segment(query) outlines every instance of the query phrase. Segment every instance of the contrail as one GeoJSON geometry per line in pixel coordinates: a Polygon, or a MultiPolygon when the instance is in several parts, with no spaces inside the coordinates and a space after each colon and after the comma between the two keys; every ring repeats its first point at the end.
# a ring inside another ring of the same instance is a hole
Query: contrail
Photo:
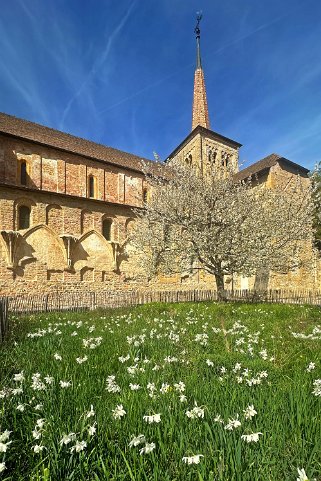
{"type": "MultiPolygon", "coordinates": [[[[142,93],[172,78],[176,76],[181,74],[182,71],[187,69],[194,65],[191,61],[183,67],[168,75],[148,85],[123,98],[114,104],[109,107],[98,112],[99,115],[103,114],[126,102],[127,101],[138,96],[142,93]]],[[[232,45],[236,44],[245,39],[253,35],[258,32],[267,28],[273,24],[278,22],[285,17],[286,17],[290,14],[286,14],[276,18],[271,21],[261,25],[248,33],[234,39],[221,46],[215,50],[203,56],[205,58],[211,55],[219,53],[232,45]]]]}
{"type": "Polygon", "coordinates": [[[113,44],[114,39],[122,29],[126,23],[133,9],[136,4],[136,0],[134,0],[130,6],[125,16],[111,34],[109,38],[105,49],[102,53],[100,57],[95,61],[93,66],[91,70],[82,83],[76,93],[72,96],[63,112],[62,118],[60,127],[62,131],[64,127],[64,121],[70,110],[74,102],[89,82],[95,75],[97,71],[100,67],[105,61],[108,56],[113,44]]]}

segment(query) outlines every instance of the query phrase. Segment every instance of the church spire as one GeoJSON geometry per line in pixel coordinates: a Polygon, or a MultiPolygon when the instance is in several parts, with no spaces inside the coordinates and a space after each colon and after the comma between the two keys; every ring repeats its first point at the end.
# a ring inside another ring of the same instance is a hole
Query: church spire
{"type": "Polygon", "coordinates": [[[200,42],[200,31],[199,24],[203,14],[199,13],[197,15],[197,24],[194,31],[196,35],[197,50],[196,63],[196,68],[194,78],[194,92],[193,101],[192,124],[192,130],[199,125],[209,129],[210,127],[208,109],[205,84],[204,75],[201,63],[200,42]]]}

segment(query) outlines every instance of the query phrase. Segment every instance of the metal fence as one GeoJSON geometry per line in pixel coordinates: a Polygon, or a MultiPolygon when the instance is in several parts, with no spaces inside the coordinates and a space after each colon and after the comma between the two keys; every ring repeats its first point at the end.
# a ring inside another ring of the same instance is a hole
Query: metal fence
{"type": "MultiPolygon", "coordinates": [[[[47,294],[10,296],[0,298],[0,342],[4,340],[9,327],[8,314],[25,314],[60,311],[83,311],[101,308],[111,308],[128,307],[155,302],[171,303],[186,302],[218,301],[217,290],[195,290],[141,291],[97,291],[87,292],[55,292],[47,294]]],[[[321,291],[299,290],[286,290],[279,289],[264,291],[242,290],[224,291],[224,300],[228,301],[251,302],[284,303],[297,304],[321,305],[321,291]]]]}

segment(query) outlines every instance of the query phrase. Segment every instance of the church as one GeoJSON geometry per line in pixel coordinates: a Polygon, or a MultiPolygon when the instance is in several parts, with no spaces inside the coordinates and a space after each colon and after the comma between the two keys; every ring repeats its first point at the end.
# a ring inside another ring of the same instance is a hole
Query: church
{"type": "MultiPolygon", "coordinates": [[[[83,139],[28,121],[0,112],[0,295],[62,291],[100,290],[149,288],[153,287],[137,277],[135,259],[128,254],[128,235],[135,220],[135,209],[141,208],[148,197],[149,188],[142,169],[142,160],[153,169],[157,169],[157,162],[83,139]]],[[[179,161],[192,165],[196,163],[203,170],[208,162],[215,162],[222,170],[229,165],[238,181],[255,175],[258,182],[273,184],[274,176],[289,178],[294,175],[300,175],[308,183],[308,170],[280,155],[272,154],[241,171],[238,166],[240,143],[211,130],[200,50],[200,32],[198,26],[195,31],[197,49],[192,114],[192,130],[168,157],[168,161],[179,161]]],[[[264,288],[298,288],[317,289],[320,284],[316,260],[314,269],[305,270],[301,268],[294,272],[272,277],[264,288]]],[[[191,288],[215,287],[211,276],[199,272],[189,278],[185,276],[164,277],[155,281],[159,289],[191,288]]],[[[239,278],[233,287],[246,289],[255,287],[255,279],[239,278]]]]}

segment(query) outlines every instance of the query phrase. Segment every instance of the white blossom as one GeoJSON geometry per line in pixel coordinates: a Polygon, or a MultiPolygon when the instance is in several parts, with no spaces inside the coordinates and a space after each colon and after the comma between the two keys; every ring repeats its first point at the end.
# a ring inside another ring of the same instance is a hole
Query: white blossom
{"type": "Polygon", "coordinates": [[[314,362],[310,362],[306,369],[307,372],[310,372],[315,369],[316,365],[314,362]]]}
{"type": "Polygon", "coordinates": [[[59,443],[61,445],[66,445],[70,443],[71,441],[75,440],[76,436],[76,434],[72,432],[68,434],[64,434],[62,438],[59,443]]]}
{"type": "Polygon", "coordinates": [[[140,450],[140,455],[145,454],[147,454],[151,452],[156,448],[155,443],[146,443],[144,447],[141,449],[140,450]]]}
{"type": "Polygon", "coordinates": [[[259,441],[259,435],[263,435],[262,434],[261,432],[256,432],[258,433],[254,433],[243,435],[241,435],[241,439],[247,442],[247,443],[254,442],[256,442],[255,443],[259,441]]]}
{"type": "MultiPolygon", "coordinates": [[[[281,272],[300,266],[304,258],[308,264],[306,252],[307,243],[312,246],[313,236],[311,221],[313,208],[309,187],[299,176],[293,176],[292,182],[284,189],[281,176],[276,173],[272,189],[249,178],[238,181],[235,175],[235,166],[231,162],[222,175],[215,164],[206,163],[206,171],[188,166],[183,162],[171,161],[162,166],[157,173],[143,163],[143,169],[151,189],[151,195],[143,210],[139,211],[127,246],[140,257],[141,274],[152,277],[165,272],[170,273],[182,272],[191,275],[195,269],[203,268],[215,277],[219,296],[224,296],[224,276],[239,273],[249,276],[255,274],[258,269],[263,269],[281,272]]],[[[198,341],[207,344],[206,336],[198,341]]],[[[195,167],[199,159],[195,159],[195,167]]]]}
{"type": "Polygon", "coordinates": [[[14,381],[19,382],[23,382],[25,379],[25,377],[22,370],[20,373],[14,374],[14,381]]]}
{"type": "Polygon", "coordinates": [[[253,405],[248,405],[248,407],[244,410],[243,411],[245,419],[250,419],[257,414],[257,411],[255,410],[253,405]]]}
{"type": "Polygon", "coordinates": [[[76,441],[76,443],[75,445],[71,447],[70,451],[71,453],[75,451],[77,453],[82,451],[87,447],[87,443],[84,441],[76,441]]]}
{"type": "Polygon", "coordinates": [[[159,412],[158,414],[148,415],[144,415],[143,417],[144,421],[145,421],[150,424],[155,423],[160,423],[161,421],[161,415],[159,412]]]}
{"type": "Polygon", "coordinates": [[[8,440],[12,431],[5,430],[3,433],[0,433],[0,442],[4,442],[8,440]]]}
{"type": "Polygon", "coordinates": [[[61,388],[67,388],[71,386],[71,381],[62,381],[61,379],[60,384],[61,388]]]}
{"type": "Polygon", "coordinates": [[[191,456],[186,456],[182,458],[182,461],[187,464],[199,464],[200,462],[201,457],[205,457],[203,455],[199,454],[191,456]]]}
{"type": "Polygon", "coordinates": [[[96,427],[96,423],[94,423],[94,424],[88,427],[88,432],[89,436],[93,436],[96,432],[97,431],[96,427]]]}
{"type": "Polygon", "coordinates": [[[318,397],[321,396],[321,379],[318,379],[313,382],[313,384],[314,388],[312,392],[314,395],[318,397]]]}
{"type": "Polygon", "coordinates": [[[32,451],[33,449],[34,453],[38,453],[37,454],[43,451],[44,447],[43,445],[36,445],[32,446],[32,451]]]}
{"type": "Polygon", "coordinates": [[[224,427],[225,430],[227,430],[231,431],[235,429],[236,429],[241,426],[241,422],[239,420],[237,416],[235,419],[229,419],[227,424],[224,427]]]}
{"type": "Polygon", "coordinates": [[[204,418],[204,408],[197,406],[196,401],[193,409],[189,410],[188,409],[185,413],[187,417],[192,419],[199,418],[204,418]]]}
{"type": "Polygon", "coordinates": [[[0,442],[0,453],[3,453],[7,451],[7,447],[13,442],[11,441],[10,441],[6,443],[0,442]]]}
{"type": "Polygon", "coordinates": [[[114,418],[115,419],[119,419],[125,415],[126,415],[126,411],[124,409],[122,404],[118,405],[117,405],[115,409],[112,410],[112,414],[114,418]]]}
{"type": "Polygon", "coordinates": [[[90,409],[86,414],[86,417],[87,419],[91,417],[95,416],[95,412],[93,408],[93,404],[92,406],[91,404],[90,409]]]}
{"type": "Polygon", "coordinates": [[[309,481],[309,480],[306,474],[304,469],[303,468],[301,469],[298,468],[298,472],[299,476],[297,479],[297,481],[309,481]]]}
{"type": "Polygon", "coordinates": [[[142,434],[137,435],[139,436],[134,436],[129,443],[129,447],[135,447],[146,442],[145,436],[142,434]]]}

